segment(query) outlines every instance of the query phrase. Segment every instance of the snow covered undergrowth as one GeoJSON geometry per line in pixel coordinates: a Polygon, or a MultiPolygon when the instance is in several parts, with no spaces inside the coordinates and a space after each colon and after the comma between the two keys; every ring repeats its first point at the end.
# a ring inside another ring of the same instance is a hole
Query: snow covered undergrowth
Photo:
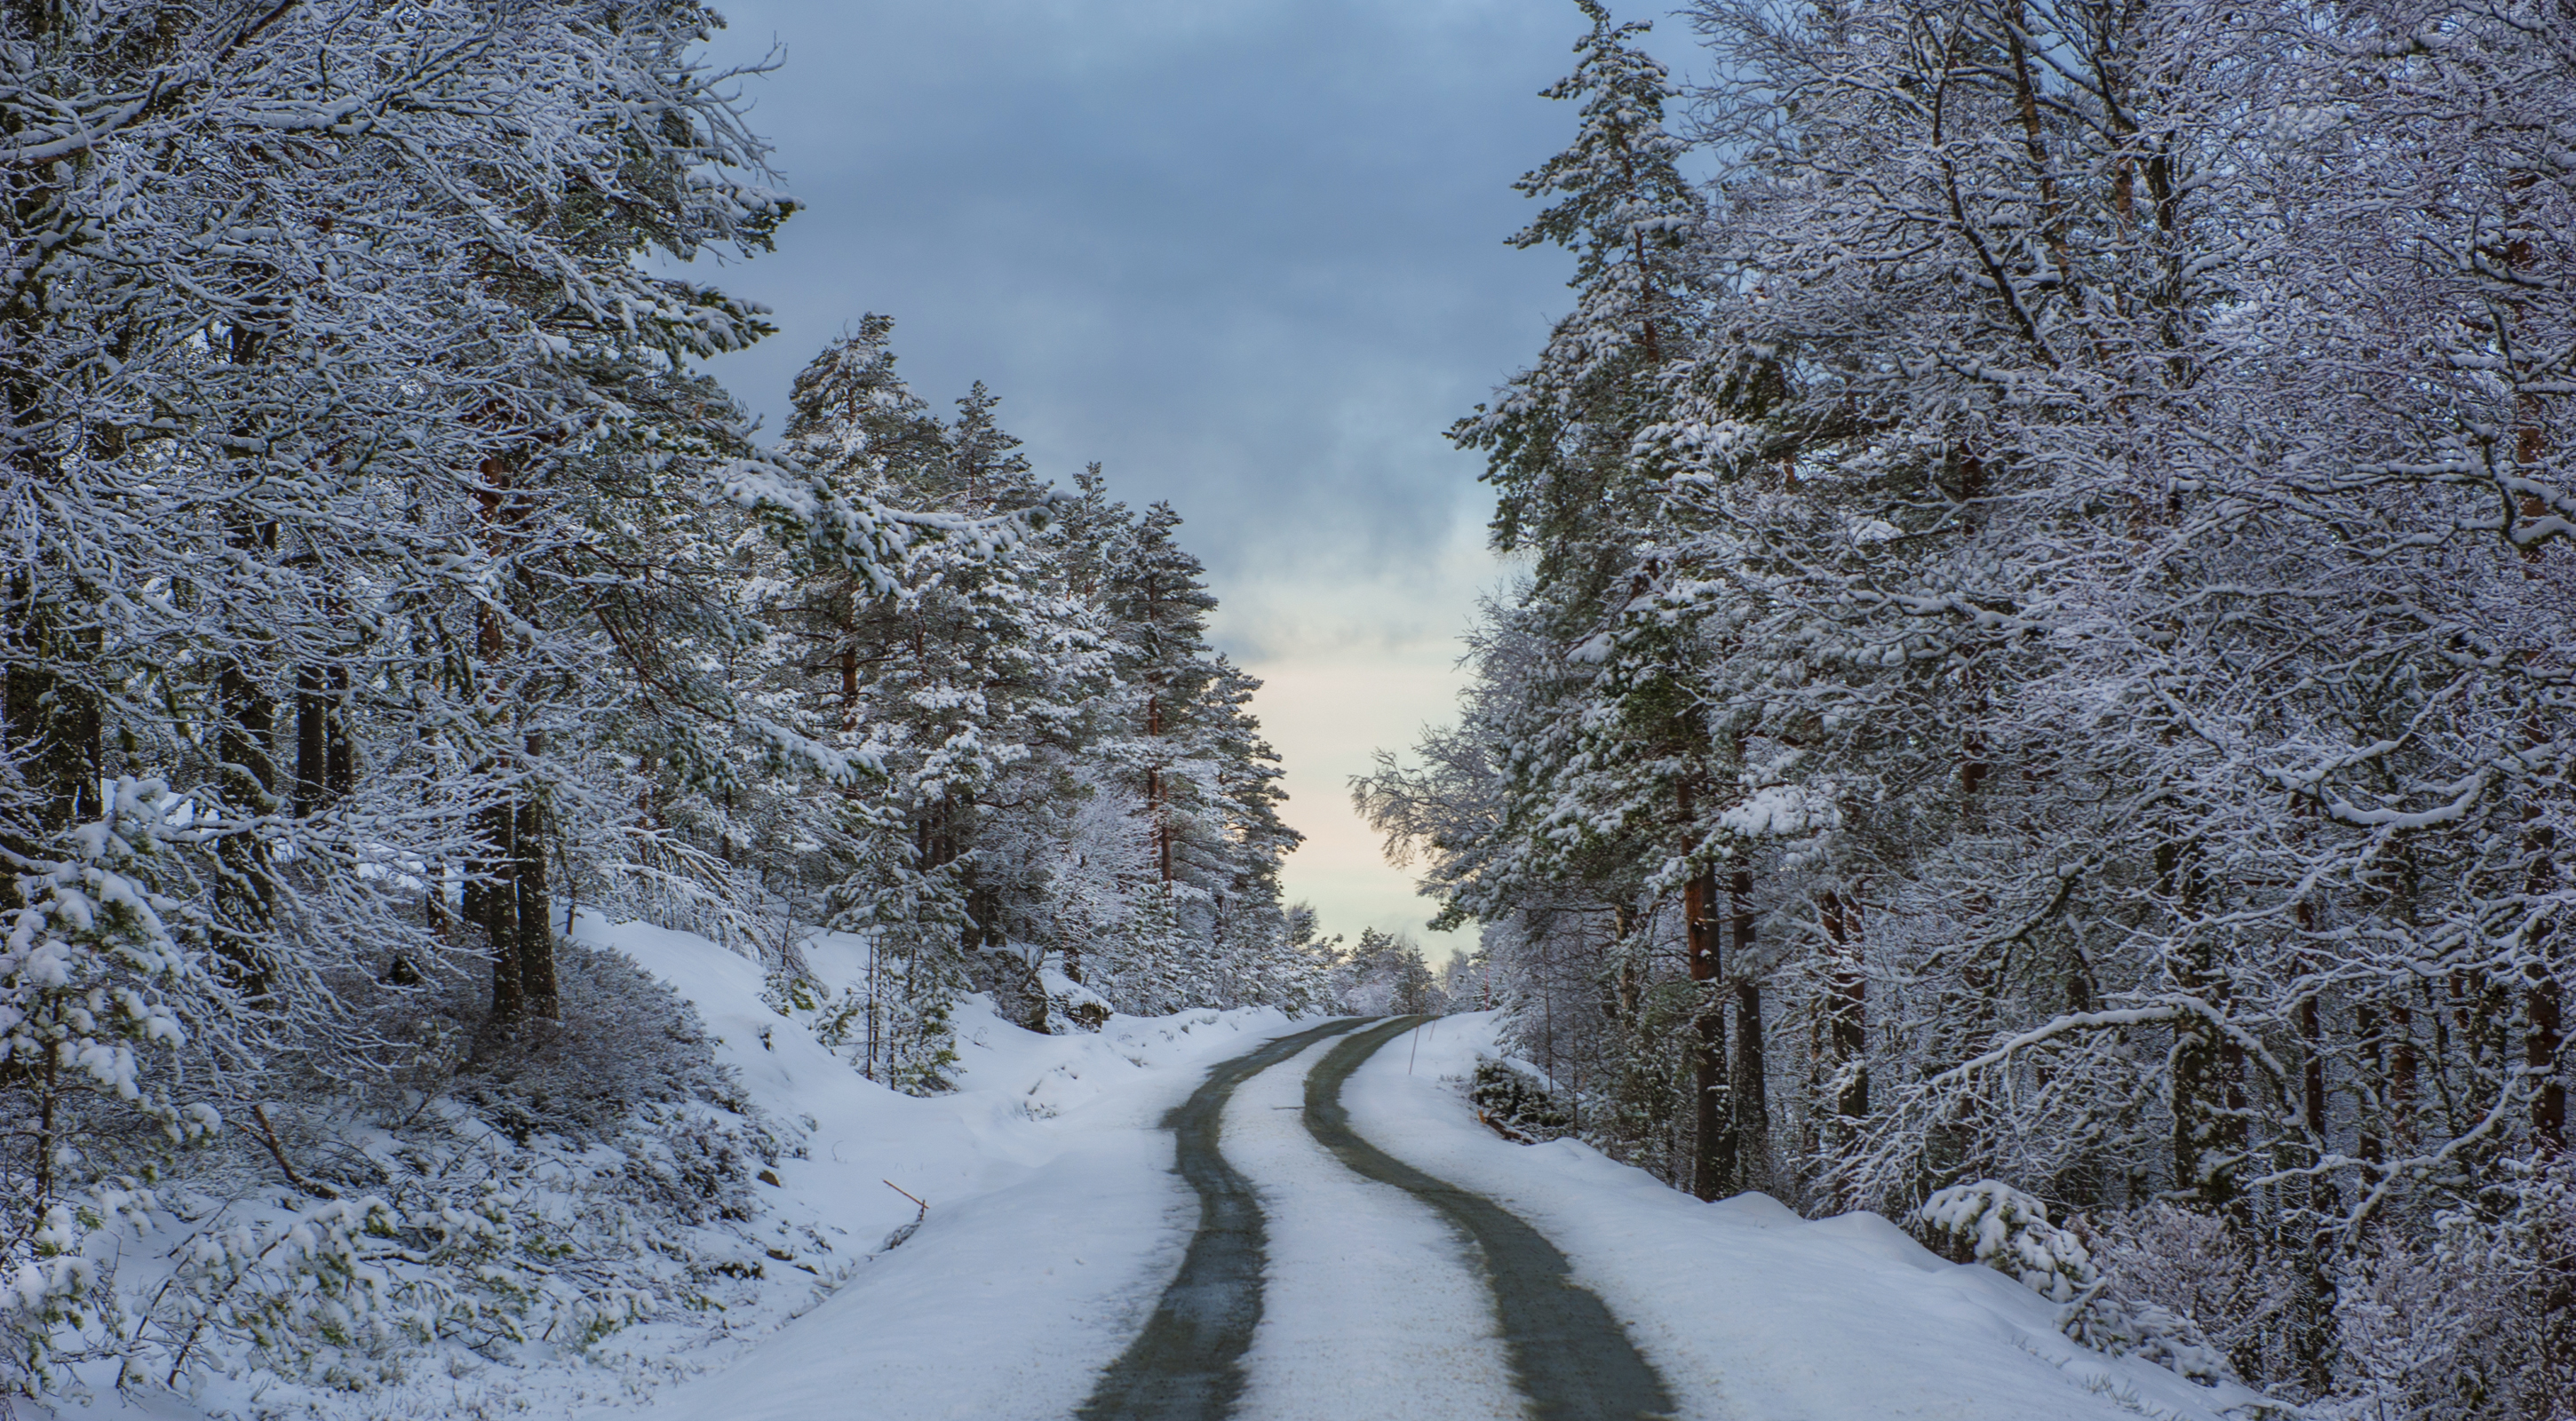
{"type": "Polygon", "coordinates": [[[1459,1186],[1481,1192],[1519,1213],[1567,1253],[1577,1275],[1626,1323],[1635,1342],[1671,1385],[1689,1421],[1849,1421],[1853,1418],[1957,1418],[1961,1421],[2060,1421],[2142,1415],[2205,1421],[2259,1398],[2241,1388],[2205,1389],[2144,1361],[2109,1356],[2074,1345],[2056,1330],[2054,1306],[1987,1267],[1946,1263],[1875,1213],[1807,1222],[1761,1194],[1706,1204],[1570,1139],[1531,1146],[1508,1143],[1477,1123],[1461,1096],[1478,1058],[1496,1053],[1493,1014],[1447,1017],[1385,1049],[1353,1075],[1343,1094],[1356,1128],[1383,1150],[1459,1186]]]}

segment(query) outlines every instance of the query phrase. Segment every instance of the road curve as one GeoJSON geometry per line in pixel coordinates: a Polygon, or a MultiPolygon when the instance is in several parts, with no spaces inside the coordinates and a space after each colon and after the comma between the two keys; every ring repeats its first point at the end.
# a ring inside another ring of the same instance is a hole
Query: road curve
{"type": "Polygon", "coordinates": [[[1354,1132],[1340,1100],[1341,1087],[1355,1069],[1388,1042],[1430,1019],[1413,1016],[1380,1024],[1335,1046],[1306,1076],[1304,1120],[1313,1136],[1353,1171],[1408,1191],[1441,1211],[1477,1242],[1485,1258],[1512,1370],[1536,1421],[1634,1421],[1671,1416],[1675,1405],[1661,1380],[1599,1298],[1573,1282],[1566,1257],[1533,1228],[1488,1199],[1448,1184],[1384,1153],[1354,1132]]]}
{"type": "Polygon", "coordinates": [[[1251,1182],[1227,1164],[1218,1148],[1219,1127],[1228,1099],[1242,1082],[1327,1037],[1352,1030],[1363,1023],[1346,1019],[1285,1037],[1215,1066],[1204,1083],[1162,1123],[1175,1134],[1179,1170],[1200,1195],[1201,1217],[1180,1269],[1141,1334],[1106,1371],[1076,1416],[1081,1421],[1221,1421],[1244,1388],[1240,1361],[1260,1320],[1265,1244],[1263,1217],[1251,1182]]]}

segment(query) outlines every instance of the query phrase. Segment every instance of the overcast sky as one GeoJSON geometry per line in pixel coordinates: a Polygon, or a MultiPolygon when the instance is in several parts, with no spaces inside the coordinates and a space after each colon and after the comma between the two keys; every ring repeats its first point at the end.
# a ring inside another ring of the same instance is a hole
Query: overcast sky
{"type": "Polygon", "coordinates": [[[704,277],[773,308],[780,335],[710,368],[777,433],[791,376],[822,345],[868,310],[894,316],[900,368],[917,393],[943,407],[981,378],[1040,470],[1061,482],[1094,459],[1130,505],[1170,499],[1221,600],[1217,645],[1268,682],[1254,706],[1287,768],[1288,820],[1308,837],[1285,874],[1290,894],[1316,903],[1327,931],[1409,930],[1441,955],[1407,873],[1384,865],[1344,788],[1375,746],[1408,746],[1422,723],[1450,718],[1457,636],[1502,570],[1482,547],[1491,499],[1441,432],[1535,354],[1551,319],[1569,306],[1567,256],[1505,245],[1536,209],[1509,186],[1570,138],[1573,107],[1535,97],[1566,70],[1584,20],[1567,0],[718,0],[730,23],[714,55],[739,65],[777,49],[782,67],[743,84],[789,189],[804,205],[769,256],[704,277]]]}

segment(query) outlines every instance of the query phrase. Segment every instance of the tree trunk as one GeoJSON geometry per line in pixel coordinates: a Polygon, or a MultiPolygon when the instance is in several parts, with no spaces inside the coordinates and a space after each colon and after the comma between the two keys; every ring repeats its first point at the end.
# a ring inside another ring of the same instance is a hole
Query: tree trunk
{"type": "Polygon", "coordinates": [[[1742,976],[1736,980],[1737,1010],[1737,1055],[1733,1073],[1738,1086],[1733,1093],[1738,1154],[1738,1170],[1745,1190],[1757,1192],[1772,1191],[1769,1150],[1765,1050],[1760,981],[1742,976]]]}
{"type": "Polygon", "coordinates": [[[1723,1004],[1716,991],[1721,972],[1714,871],[1704,869],[1685,883],[1684,900],[1689,976],[1700,993],[1692,1051],[1694,1114],[1692,1192],[1702,1200],[1714,1200],[1730,1192],[1734,1181],[1736,1147],[1726,1108],[1725,1039],[1723,1004]]]}
{"type": "Polygon", "coordinates": [[[298,671],[296,705],[296,812],[299,818],[309,816],[326,803],[325,769],[328,714],[325,699],[327,685],[324,668],[306,665],[298,671]]]}
{"type": "MultiPolygon", "coordinates": [[[[1173,881],[1172,837],[1166,800],[1167,790],[1160,767],[1147,771],[1147,790],[1161,881],[1168,887],[1173,881]]],[[[1160,694],[1149,695],[1147,706],[1147,735],[1158,738],[1164,734],[1160,694]]]]}
{"type": "MultiPolygon", "coordinates": [[[[271,987],[260,946],[272,923],[276,889],[266,843],[259,833],[239,828],[222,836],[217,845],[217,949],[224,961],[229,984],[250,1000],[267,997],[271,987]]],[[[217,736],[220,786],[227,810],[233,816],[264,817],[278,809],[270,748],[276,729],[276,702],[239,661],[227,661],[216,677],[223,724],[217,736]]]]}
{"type": "MultiPolygon", "coordinates": [[[[64,631],[57,607],[38,600],[34,575],[22,570],[11,579],[6,613],[5,673],[0,673],[0,752],[25,747],[28,753],[17,769],[35,801],[31,836],[8,835],[0,845],[25,859],[49,856],[45,837],[104,816],[100,787],[104,772],[103,718],[96,700],[81,686],[55,669],[65,662],[96,658],[97,635],[64,631]]],[[[16,873],[0,871],[0,904],[20,907],[16,873]]]]}
{"type": "Polygon", "coordinates": [[[296,749],[296,812],[300,818],[328,806],[349,793],[354,787],[354,751],[348,732],[347,705],[349,678],[346,666],[303,666],[298,672],[295,727],[296,749]]]}
{"type": "Polygon", "coordinates": [[[2526,968],[2526,1070],[2532,1083],[2531,1121],[2535,1139],[2545,1160],[2567,1152],[2567,1089],[2557,1061],[2563,1042],[2560,986],[2536,957],[2526,968]]]}
{"type": "Polygon", "coordinates": [[[1754,937],[1753,880],[1749,870],[1737,870],[1730,886],[1735,959],[1737,1055],[1733,1072],[1733,1130],[1737,1143],[1737,1176],[1743,1189],[1768,1192],[1771,1187],[1769,1166],[1767,1092],[1760,982],[1751,972],[1754,937]]]}
{"type": "Polygon", "coordinates": [[[1856,899],[1848,903],[1837,893],[1829,890],[1818,896],[1819,913],[1834,956],[1830,976],[1830,1043],[1836,1071],[1836,1114],[1845,1121],[1858,1121],[1868,1115],[1870,1086],[1866,1054],[1866,980],[1861,961],[1860,914],[1856,899]]]}
{"type": "Polygon", "coordinates": [[[490,1021],[507,1027],[524,1019],[527,1005],[525,983],[520,966],[515,805],[507,800],[479,812],[479,827],[488,856],[474,867],[482,883],[479,891],[469,891],[469,901],[481,909],[480,918],[492,958],[493,984],[490,1021]]]}
{"type": "Polygon", "coordinates": [[[560,1021],[559,989],[546,867],[545,813],[541,803],[532,796],[522,799],[516,807],[513,846],[517,972],[527,1014],[534,1019],[560,1021]]]}

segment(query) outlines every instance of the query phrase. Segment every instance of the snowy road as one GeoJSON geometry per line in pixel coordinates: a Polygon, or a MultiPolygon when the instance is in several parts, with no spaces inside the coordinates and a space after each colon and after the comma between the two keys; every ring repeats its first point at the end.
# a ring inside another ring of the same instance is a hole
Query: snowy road
{"type": "MultiPolygon", "coordinates": [[[[1326,1048],[1321,1043],[1360,1024],[1346,1021],[1287,1037],[1220,1065],[1166,1123],[1176,1137],[1179,1169],[1201,1196],[1202,1217],[1180,1270],[1145,1328],[1077,1414],[1081,1421],[1216,1421],[1235,1414],[1246,1383],[1242,1359],[1265,1320],[1264,1274],[1271,1274],[1265,1215],[1254,1186],[1220,1148],[1221,1122],[1287,1179],[1263,1169],[1267,1195],[1282,1196],[1302,1226],[1314,1215],[1301,1196],[1316,1182],[1308,1162],[1282,1158],[1261,1111],[1299,1110],[1306,1132],[1350,1172],[1416,1200],[1413,1210],[1382,1194],[1323,1227],[1349,1229],[1354,1214],[1370,1218],[1358,1237],[1382,1244],[1394,1232],[1420,1254],[1427,1220],[1403,1217],[1427,1207],[1446,1219],[1453,1256],[1432,1296],[1449,1302],[1455,1340],[1492,1342],[1493,1327],[1459,1300],[1489,1290],[1486,1315],[1499,1320],[1512,1392],[1494,1386],[1489,1356],[1473,1394],[1460,1395],[1450,1358],[1422,1358],[1412,1367],[1331,1365],[1330,1353],[1380,1350],[1378,1320],[1338,1305],[1351,1290],[1390,1294],[1387,1272],[1365,1257],[1286,1257],[1289,1287],[1313,1300],[1283,1311],[1285,1327],[1307,1333],[1300,1360],[1324,1367],[1290,1365],[1254,1398],[1254,1414],[1426,1417],[1469,1401],[1472,1416],[1529,1415],[1547,1421],[1627,1421],[1670,1414],[1667,1390],[1599,1299],[1571,1281],[1566,1258],[1528,1225],[1491,1201],[1445,1183],[1387,1155],[1354,1132],[1339,1095],[1351,1072],[1388,1043],[1428,1019],[1390,1020],[1326,1048]],[[1284,1061],[1321,1048],[1321,1059],[1306,1062],[1301,1106],[1249,1100],[1243,1116],[1227,1109],[1240,1084],[1284,1061]],[[1290,1378],[1324,1379],[1326,1395],[1305,1399],[1330,1411],[1301,1409],[1290,1378]]],[[[1425,1296],[1397,1286],[1394,1297],[1425,1296]]]]}
{"type": "Polygon", "coordinates": [[[1383,1152],[1354,1131],[1340,1097],[1350,1074],[1393,1039],[1428,1023],[1428,1017],[1394,1019],[1335,1046],[1307,1076],[1303,1111],[1307,1130],[1356,1173],[1397,1188],[1440,1210],[1474,1245],[1510,1357],[1511,1371],[1532,1415],[1544,1421],[1621,1421],[1669,1415],[1673,1404],[1664,1384],[1597,1296],[1573,1281],[1567,1258],[1536,1229],[1489,1199],[1445,1182],[1383,1152]]]}
{"type": "Polygon", "coordinates": [[[1222,1118],[1238,1084],[1322,1040],[1359,1025],[1346,1020],[1285,1037],[1214,1067],[1205,1083],[1164,1121],[1176,1137],[1178,1168],[1200,1197],[1201,1217],[1180,1269],[1139,1337],[1104,1375],[1092,1398],[1077,1414],[1081,1421],[1193,1421],[1227,1416],[1243,1387],[1240,1360],[1261,1318],[1261,1277],[1267,1260],[1265,1219],[1251,1182],[1229,1164],[1218,1147],[1222,1118]]]}
{"type": "MultiPolygon", "coordinates": [[[[2197,1387],[2150,1363],[2082,1349],[2057,1331],[2054,1306],[1989,1268],[1948,1264],[1872,1213],[1806,1221],[1759,1194],[1705,1204],[1571,1140],[1523,1147],[1478,1125],[1459,1087],[1499,1040],[1493,1015],[1305,1025],[1274,1016],[1122,1019],[1101,1035],[1038,1037],[993,1020],[975,1026],[965,1090],[929,1101],[893,1096],[783,1031],[770,1042],[755,969],[739,985],[693,981],[695,999],[732,1003],[714,1017],[754,1092],[814,1123],[811,1157],[781,1161],[784,1206],[813,1211],[821,1233],[867,1240],[899,1222],[886,1174],[934,1200],[919,1232],[852,1263],[797,1319],[645,1406],[658,1421],[932,1421],[1215,1421],[1446,1421],[1663,1416],[1685,1421],[2212,1421],[2248,1394],[2197,1387]]],[[[736,960],[711,953],[672,961],[673,970],[736,960]]]]}

